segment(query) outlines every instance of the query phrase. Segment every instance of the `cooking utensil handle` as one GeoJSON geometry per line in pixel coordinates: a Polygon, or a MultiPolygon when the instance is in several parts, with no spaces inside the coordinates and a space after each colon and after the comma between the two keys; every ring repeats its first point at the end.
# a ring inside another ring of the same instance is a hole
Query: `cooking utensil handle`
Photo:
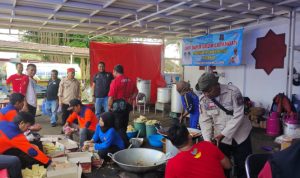
{"type": "Polygon", "coordinates": [[[136,138],[138,138],[140,134],[140,130],[138,130],[138,134],[137,134],[136,138]]]}
{"type": "Polygon", "coordinates": [[[129,149],[134,145],[132,144],[130,144],[128,148],[129,149]]]}
{"type": "Polygon", "coordinates": [[[108,156],[111,158],[113,158],[113,154],[111,153],[107,153],[107,157],[108,156]]]}

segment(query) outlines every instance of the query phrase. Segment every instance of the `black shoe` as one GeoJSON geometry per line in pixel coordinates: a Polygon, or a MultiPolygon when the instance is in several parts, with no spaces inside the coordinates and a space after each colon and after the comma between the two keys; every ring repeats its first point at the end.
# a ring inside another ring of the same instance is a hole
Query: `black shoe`
{"type": "Polygon", "coordinates": [[[52,127],[56,127],[58,125],[56,123],[52,123],[51,125],[52,127]]]}

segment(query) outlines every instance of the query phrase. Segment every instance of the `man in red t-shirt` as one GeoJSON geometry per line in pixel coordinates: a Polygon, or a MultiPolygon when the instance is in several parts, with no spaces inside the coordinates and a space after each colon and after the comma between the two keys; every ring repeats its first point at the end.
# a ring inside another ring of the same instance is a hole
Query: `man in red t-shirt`
{"type": "Polygon", "coordinates": [[[6,84],[8,85],[12,84],[12,93],[20,93],[24,95],[25,97],[27,89],[27,88],[29,81],[29,80],[28,76],[22,73],[23,71],[23,64],[21,63],[17,63],[16,65],[17,73],[12,75],[6,80],[6,84]]]}
{"type": "Polygon", "coordinates": [[[113,74],[115,78],[111,83],[110,85],[110,89],[108,95],[110,100],[109,105],[109,109],[111,109],[112,104],[113,100],[121,99],[125,99],[130,105],[135,99],[135,97],[138,91],[135,83],[129,78],[124,75],[124,70],[122,65],[117,65],[114,67],[113,74]]]}
{"type": "Polygon", "coordinates": [[[125,111],[117,112],[113,112],[115,119],[114,125],[116,130],[118,131],[127,147],[129,145],[129,143],[126,132],[128,124],[129,118],[129,114],[132,109],[132,103],[135,99],[136,96],[138,92],[135,82],[134,82],[130,79],[124,75],[124,70],[122,65],[116,65],[113,70],[113,74],[115,78],[111,83],[110,85],[110,89],[108,95],[108,109],[112,111],[112,108],[113,102],[119,99],[124,99],[127,103],[126,109],[125,111]]]}
{"type": "Polygon", "coordinates": [[[172,144],[176,146],[180,151],[176,156],[170,159],[167,163],[165,174],[166,178],[220,178],[225,178],[224,169],[231,169],[231,164],[229,160],[216,146],[209,142],[205,141],[198,143],[193,145],[192,138],[187,128],[183,125],[175,125],[169,129],[168,134],[169,139],[171,140],[172,144]]]}

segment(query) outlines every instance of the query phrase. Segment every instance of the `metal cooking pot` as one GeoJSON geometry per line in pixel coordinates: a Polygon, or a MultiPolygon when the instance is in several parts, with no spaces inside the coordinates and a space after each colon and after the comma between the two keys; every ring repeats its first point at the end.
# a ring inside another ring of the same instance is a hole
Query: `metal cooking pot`
{"type": "Polygon", "coordinates": [[[112,158],[112,160],[125,170],[131,172],[136,172],[140,173],[141,172],[145,172],[153,170],[156,170],[166,163],[167,159],[166,155],[162,152],[157,150],[145,148],[130,148],[132,149],[127,149],[119,151],[113,154],[109,153],[108,152],[108,156],[112,158]]]}

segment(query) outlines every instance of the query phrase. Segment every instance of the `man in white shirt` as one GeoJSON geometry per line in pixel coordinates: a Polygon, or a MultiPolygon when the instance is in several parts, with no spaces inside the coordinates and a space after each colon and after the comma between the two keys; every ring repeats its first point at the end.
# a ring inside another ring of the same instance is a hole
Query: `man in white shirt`
{"type": "MultiPolygon", "coordinates": [[[[251,139],[250,133],[252,128],[251,123],[248,118],[244,114],[244,104],[243,97],[240,91],[236,86],[220,84],[218,81],[218,77],[211,73],[204,73],[199,79],[196,87],[198,91],[202,91],[203,93],[200,98],[200,107],[201,117],[199,121],[203,137],[205,141],[216,141],[220,150],[228,157],[233,156],[236,167],[235,172],[238,178],[243,178],[246,176],[245,171],[245,161],[248,155],[252,154],[251,139]]],[[[228,178],[229,176],[229,171],[224,172],[228,178]]]]}
{"type": "Polygon", "coordinates": [[[36,113],[37,103],[36,86],[37,84],[34,78],[33,80],[34,75],[35,77],[36,71],[36,65],[34,64],[28,64],[26,69],[28,77],[29,77],[29,81],[27,89],[25,98],[26,98],[23,110],[26,111],[27,111],[33,115],[35,118],[36,113]]]}

